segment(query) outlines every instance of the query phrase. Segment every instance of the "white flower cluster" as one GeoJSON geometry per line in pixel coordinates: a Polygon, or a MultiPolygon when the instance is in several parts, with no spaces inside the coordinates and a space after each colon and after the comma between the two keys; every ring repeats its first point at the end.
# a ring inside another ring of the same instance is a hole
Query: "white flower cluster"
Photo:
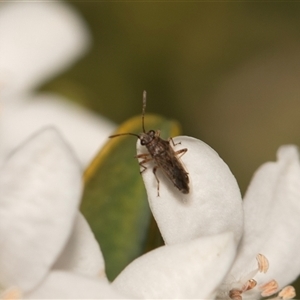
{"type": "MultiPolygon", "coordinates": [[[[182,159],[190,177],[190,193],[184,196],[161,175],[160,197],[157,197],[156,180],[151,171],[142,172],[151,209],[164,239],[166,245],[141,256],[126,267],[111,284],[105,276],[105,263],[100,249],[87,222],[79,211],[82,189],[82,165],[86,165],[113,129],[113,125],[70,104],[62,104],[57,96],[40,94],[34,95],[32,91],[39,83],[64,67],[85,50],[88,39],[82,23],[70,8],[60,3],[35,2],[31,3],[7,3],[0,6],[0,78],[3,95],[1,99],[1,119],[0,218],[0,294],[2,299],[205,299],[259,299],[263,297],[278,299],[292,299],[296,291],[289,285],[300,273],[300,228],[299,224],[300,208],[300,166],[298,149],[294,146],[283,146],[278,150],[276,162],[269,162],[260,167],[253,177],[243,201],[236,181],[230,170],[216,152],[203,142],[190,137],[178,137],[174,139],[188,149],[182,159]],[[54,125],[39,130],[12,152],[14,147],[27,136],[45,125],[54,125]]],[[[138,143],[138,153],[144,151],[138,143]]]]}

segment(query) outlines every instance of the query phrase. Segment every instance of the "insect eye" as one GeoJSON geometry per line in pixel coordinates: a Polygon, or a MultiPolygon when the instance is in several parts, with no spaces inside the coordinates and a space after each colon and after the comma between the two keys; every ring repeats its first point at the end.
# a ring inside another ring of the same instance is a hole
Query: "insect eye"
{"type": "Polygon", "coordinates": [[[145,145],[146,144],[145,140],[141,139],[140,141],[141,145],[145,145]]]}

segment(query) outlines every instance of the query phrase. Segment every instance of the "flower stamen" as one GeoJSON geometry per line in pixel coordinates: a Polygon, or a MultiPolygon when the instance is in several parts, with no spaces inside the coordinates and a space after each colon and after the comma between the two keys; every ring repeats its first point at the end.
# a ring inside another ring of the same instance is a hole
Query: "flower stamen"
{"type": "Polygon", "coordinates": [[[258,254],[256,257],[258,265],[258,271],[261,273],[266,273],[268,271],[269,267],[269,262],[267,258],[263,255],[262,254],[258,254]]]}
{"type": "Polygon", "coordinates": [[[243,286],[242,290],[243,292],[253,289],[257,284],[256,280],[253,279],[249,279],[251,280],[248,280],[246,284],[243,286]]]}
{"type": "Polygon", "coordinates": [[[254,279],[250,279],[243,285],[242,289],[233,289],[229,291],[229,297],[233,300],[242,300],[242,293],[243,293],[252,289],[257,285],[257,283],[254,279]]]}
{"type": "Polygon", "coordinates": [[[277,296],[273,298],[269,298],[269,300],[288,300],[293,299],[296,295],[295,288],[292,286],[286,286],[279,292],[277,296]]]}
{"type": "Polygon", "coordinates": [[[2,293],[0,295],[0,299],[3,300],[15,300],[22,299],[22,294],[20,290],[16,287],[13,287],[6,290],[2,293]]]}
{"type": "Polygon", "coordinates": [[[282,289],[280,293],[278,295],[280,299],[286,300],[294,298],[296,295],[295,288],[292,286],[286,286],[286,287],[282,289]]]}
{"type": "MultiPolygon", "coordinates": [[[[241,300],[243,299],[242,295],[243,293],[251,290],[257,286],[257,281],[252,278],[259,272],[261,273],[265,273],[268,271],[269,267],[269,262],[267,258],[262,254],[258,254],[256,257],[257,263],[257,269],[256,269],[252,271],[245,277],[239,282],[241,283],[245,282],[244,283],[241,287],[242,288],[236,287],[230,290],[228,294],[230,299],[235,300],[241,300]]],[[[262,291],[261,295],[263,296],[267,294],[271,295],[277,291],[278,287],[278,283],[274,280],[260,287],[262,291]],[[275,285],[276,282],[276,287],[275,285]]]]}
{"type": "Polygon", "coordinates": [[[229,295],[228,293],[230,299],[235,300],[242,300],[242,292],[241,290],[233,289],[229,291],[229,295]]]}
{"type": "Polygon", "coordinates": [[[272,295],[278,291],[278,284],[276,280],[272,280],[267,283],[261,286],[260,285],[261,292],[262,290],[261,295],[263,297],[267,297],[272,295]]]}

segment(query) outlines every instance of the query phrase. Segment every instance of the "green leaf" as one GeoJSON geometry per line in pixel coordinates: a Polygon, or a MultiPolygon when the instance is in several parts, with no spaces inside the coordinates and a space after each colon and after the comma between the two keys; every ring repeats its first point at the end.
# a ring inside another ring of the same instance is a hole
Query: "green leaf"
{"type": "MultiPolygon", "coordinates": [[[[133,260],[144,253],[162,244],[162,240],[148,205],[145,188],[139,170],[139,165],[137,159],[133,157],[136,155],[136,139],[132,136],[123,136],[110,139],[95,158],[84,174],[85,188],[81,210],[89,223],[101,247],[106,264],[106,272],[109,279],[113,280],[120,272],[125,267],[133,260]]],[[[161,137],[166,139],[179,134],[179,127],[177,123],[173,121],[169,121],[161,117],[153,115],[147,115],[145,119],[145,125],[146,129],[161,130],[161,137]]],[[[129,132],[138,134],[141,130],[141,116],[130,119],[121,125],[115,134],[129,132]]]]}

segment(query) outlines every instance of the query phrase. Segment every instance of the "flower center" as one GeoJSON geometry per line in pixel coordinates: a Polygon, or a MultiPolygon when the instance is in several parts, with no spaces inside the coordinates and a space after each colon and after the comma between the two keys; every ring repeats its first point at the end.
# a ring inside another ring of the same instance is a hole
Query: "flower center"
{"type": "Polygon", "coordinates": [[[269,300],[282,299],[286,300],[294,298],[296,295],[294,287],[288,285],[279,292],[278,291],[278,284],[276,280],[272,280],[268,282],[258,285],[257,281],[252,278],[258,273],[267,273],[269,266],[269,262],[267,258],[261,254],[256,255],[257,264],[258,268],[252,271],[239,282],[235,284],[235,287],[231,289],[228,293],[229,298],[233,300],[243,300],[243,295],[248,297],[247,292],[255,290],[259,293],[261,297],[266,298],[264,297],[269,297],[277,293],[277,295],[273,298],[269,298],[269,300]]]}

